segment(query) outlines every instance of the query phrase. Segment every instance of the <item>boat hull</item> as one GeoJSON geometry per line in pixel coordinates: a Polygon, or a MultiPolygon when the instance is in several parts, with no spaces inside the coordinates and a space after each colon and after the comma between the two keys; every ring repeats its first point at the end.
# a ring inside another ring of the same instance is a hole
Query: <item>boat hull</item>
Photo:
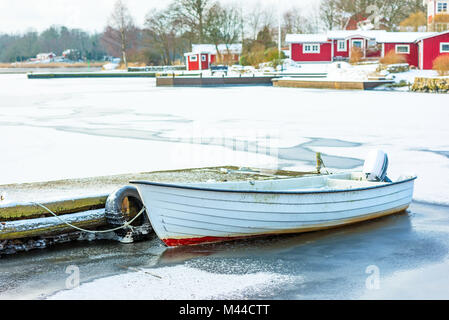
{"type": "Polygon", "coordinates": [[[147,209],[148,216],[157,235],[166,245],[171,247],[224,241],[259,236],[317,231],[374,219],[406,210],[412,201],[414,182],[414,178],[402,182],[349,190],[336,190],[320,192],[259,192],[194,188],[138,182],[134,182],[147,209]]]}

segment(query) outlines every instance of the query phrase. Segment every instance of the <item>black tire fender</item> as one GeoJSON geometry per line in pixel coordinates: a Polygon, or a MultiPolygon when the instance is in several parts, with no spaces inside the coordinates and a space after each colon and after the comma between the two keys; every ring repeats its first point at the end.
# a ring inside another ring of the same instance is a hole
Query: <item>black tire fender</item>
{"type": "MultiPolygon", "coordinates": [[[[109,195],[106,201],[105,208],[105,215],[107,223],[113,228],[119,227],[125,225],[126,222],[131,220],[143,207],[143,203],[138,192],[136,187],[132,186],[125,186],[116,190],[109,195]],[[128,205],[124,207],[124,203],[128,205]]],[[[130,233],[134,241],[145,240],[151,236],[153,230],[146,212],[143,212],[139,218],[131,224],[131,227],[124,228],[114,231],[120,237],[124,237],[130,233]]]]}

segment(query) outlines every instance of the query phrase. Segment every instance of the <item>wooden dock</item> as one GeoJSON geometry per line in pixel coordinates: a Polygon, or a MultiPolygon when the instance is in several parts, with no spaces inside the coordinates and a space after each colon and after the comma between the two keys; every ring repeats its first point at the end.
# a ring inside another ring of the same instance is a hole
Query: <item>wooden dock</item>
{"type": "Polygon", "coordinates": [[[129,180],[142,180],[166,183],[206,182],[210,180],[225,181],[262,180],[300,176],[306,174],[299,172],[263,170],[228,166],[226,167],[217,167],[177,170],[108,176],[82,179],[75,179],[46,182],[5,185],[0,186],[0,192],[6,193],[6,198],[0,201],[0,255],[3,247],[2,242],[32,239],[41,239],[74,233],[79,234],[80,232],[69,227],[34,203],[42,204],[66,221],[78,227],[94,230],[108,228],[105,216],[105,205],[108,195],[115,190],[128,184],[129,180]]]}
{"type": "Polygon", "coordinates": [[[189,87],[187,86],[198,87],[223,86],[246,86],[253,85],[272,86],[272,81],[274,78],[274,76],[236,76],[228,77],[230,76],[212,77],[202,77],[204,76],[194,77],[173,76],[171,77],[157,77],[156,82],[156,86],[160,87],[167,86],[175,87],[180,86],[189,87]]]}
{"type": "Polygon", "coordinates": [[[27,75],[28,79],[58,79],[81,78],[155,78],[159,76],[173,76],[174,73],[176,76],[193,77],[197,77],[200,75],[198,73],[170,72],[163,72],[149,71],[139,72],[135,71],[129,72],[124,71],[122,72],[112,72],[107,71],[103,72],[81,72],[49,73],[28,73],[27,75]]]}
{"type": "Polygon", "coordinates": [[[273,80],[273,85],[276,87],[301,88],[327,89],[346,90],[371,90],[375,88],[386,84],[390,84],[394,82],[390,80],[378,80],[356,81],[327,80],[321,80],[299,79],[286,79],[278,78],[273,80]]]}
{"type": "Polygon", "coordinates": [[[78,78],[156,78],[156,72],[84,72],[80,73],[76,72],[67,72],[65,73],[28,73],[27,75],[28,79],[55,79],[78,78]]]}
{"type": "Polygon", "coordinates": [[[135,67],[128,67],[128,72],[153,72],[168,73],[178,71],[185,71],[186,69],[187,68],[183,65],[179,65],[181,66],[155,66],[135,67]]]}
{"type": "Polygon", "coordinates": [[[272,76],[275,77],[280,78],[284,77],[295,78],[305,78],[303,79],[310,78],[314,79],[319,78],[326,78],[328,75],[328,73],[308,73],[290,72],[265,72],[264,75],[272,76]]]}

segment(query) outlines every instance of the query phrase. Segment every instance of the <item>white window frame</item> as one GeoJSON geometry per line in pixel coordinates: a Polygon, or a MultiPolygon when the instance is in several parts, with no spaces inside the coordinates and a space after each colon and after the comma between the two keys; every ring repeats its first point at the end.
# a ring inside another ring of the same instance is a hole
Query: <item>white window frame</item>
{"type": "Polygon", "coordinates": [[[347,50],[347,40],[337,40],[337,51],[340,52],[346,52],[347,50]],[[340,48],[340,44],[342,43],[344,44],[343,48],[340,48]]]}
{"type": "Polygon", "coordinates": [[[303,44],[303,54],[318,54],[320,53],[320,49],[321,45],[320,44],[316,44],[306,43],[308,44],[303,44]],[[308,50],[305,48],[309,47],[310,49],[308,50]]]}
{"type": "Polygon", "coordinates": [[[206,62],[207,60],[207,55],[201,55],[201,60],[202,62],[206,62]]]}
{"type": "Polygon", "coordinates": [[[362,39],[353,39],[351,43],[352,43],[352,47],[356,47],[361,49],[363,50],[365,46],[365,41],[362,39]],[[361,47],[354,46],[355,41],[356,42],[360,42],[361,43],[361,47]]]}
{"type": "Polygon", "coordinates": [[[443,13],[443,12],[447,13],[449,8],[448,8],[449,6],[447,2],[448,1],[439,1],[437,4],[437,13],[443,13]],[[443,10],[444,9],[446,10],[443,10]]]}
{"type": "Polygon", "coordinates": [[[198,61],[197,56],[198,55],[192,55],[189,57],[189,61],[192,62],[197,62],[198,61]]]}
{"type": "Polygon", "coordinates": [[[449,46],[449,42],[443,42],[441,43],[440,44],[440,53],[449,53],[449,49],[447,50],[443,50],[443,46],[445,45],[449,46]]]}
{"type": "Polygon", "coordinates": [[[398,44],[395,46],[395,50],[396,54],[410,54],[410,45],[406,44],[398,44]],[[398,47],[405,47],[407,48],[407,52],[400,52],[398,51],[398,47]]]}

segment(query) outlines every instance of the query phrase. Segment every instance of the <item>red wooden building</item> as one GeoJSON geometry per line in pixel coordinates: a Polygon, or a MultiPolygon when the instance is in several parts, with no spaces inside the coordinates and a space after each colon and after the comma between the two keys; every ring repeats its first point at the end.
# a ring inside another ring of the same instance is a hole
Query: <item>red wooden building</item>
{"type": "Polygon", "coordinates": [[[449,54],[449,31],[439,33],[431,32],[424,32],[420,33],[416,32],[408,32],[388,33],[383,37],[379,38],[378,42],[383,44],[383,55],[384,55],[393,50],[397,54],[403,55],[406,59],[408,64],[424,70],[431,70],[433,67],[433,63],[436,58],[441,55],[445,55],[449,54]]]}
{"type": "Polygon", "coordinates": [[[293,61],[306,63],[317,62],[321,63],[350,59],[352,48],[356,47],[361,49],[365,58],[380,58],[384,56],[393,49],[396,54],[403,55],[409,65],[417,67],[421,69],[432,69],[434,60],[439,56],[443,54],[449,54],[449,31],[439,33],[429,32],[390,32],[374,30],[366,31],[331,31],[325,34],[287,34],[286,41],[290,46],[290,56],[293,61]]]}
{"type": "Polygon", "coordinates": [[[350,31],[346,30],[344,31],[331,31],[325,34],[291,34],[287,35],[286,41],[290,46],[292,60],[300,62],[333,62],[331,61],[350,59],[352,48],[359,48],[362,52],[364,57],[381,57],[381,48],[375,39],[381,34],[386,33],[386,31],[350,31]]]}
{"type": "Polygon", "coordinates": [[[389,32],[382,35],[377,38],[377,42],[382,45],[382,57],[392,51],[396,54],[403,56],[408,64],[411,66],[419,67],[419,45],[417,42],[419,38],[427,35],[432,34],[425,32],[389,32]]]}
{"type": "Polygon", "coordinates": [[[212,44],[192,44],[192,51],[184,54],[186,61],[186,66],[188,71],[197,70],[205,70],[209,69],[211,65],[218,62],[235,63],[239,61],[242,51],[242,44],[234,44],[228,45],[222,44],[218,45],[218,51],[221,58],[217,59],[217,47],[212,44]]]}
{"type": "Polygon", "coordinates": [[[312,34],[288,34],[286,38],[286,42],[289,43],[291,52],[290,56],[292,60],[296,61],[305,62],[329,62],[333,61],[333,51],[331,43],[326,35],[312,34]]]}
{"type": "Polygon", "coordinates": [[[419,47],[419,68],[424,70],[428,69],[432,69],[433,65],[433,61],[440,55],[449,55],[449,31],[445,31],[440,33],[428,35],[420,38],[417,42],[419,47]]]}

